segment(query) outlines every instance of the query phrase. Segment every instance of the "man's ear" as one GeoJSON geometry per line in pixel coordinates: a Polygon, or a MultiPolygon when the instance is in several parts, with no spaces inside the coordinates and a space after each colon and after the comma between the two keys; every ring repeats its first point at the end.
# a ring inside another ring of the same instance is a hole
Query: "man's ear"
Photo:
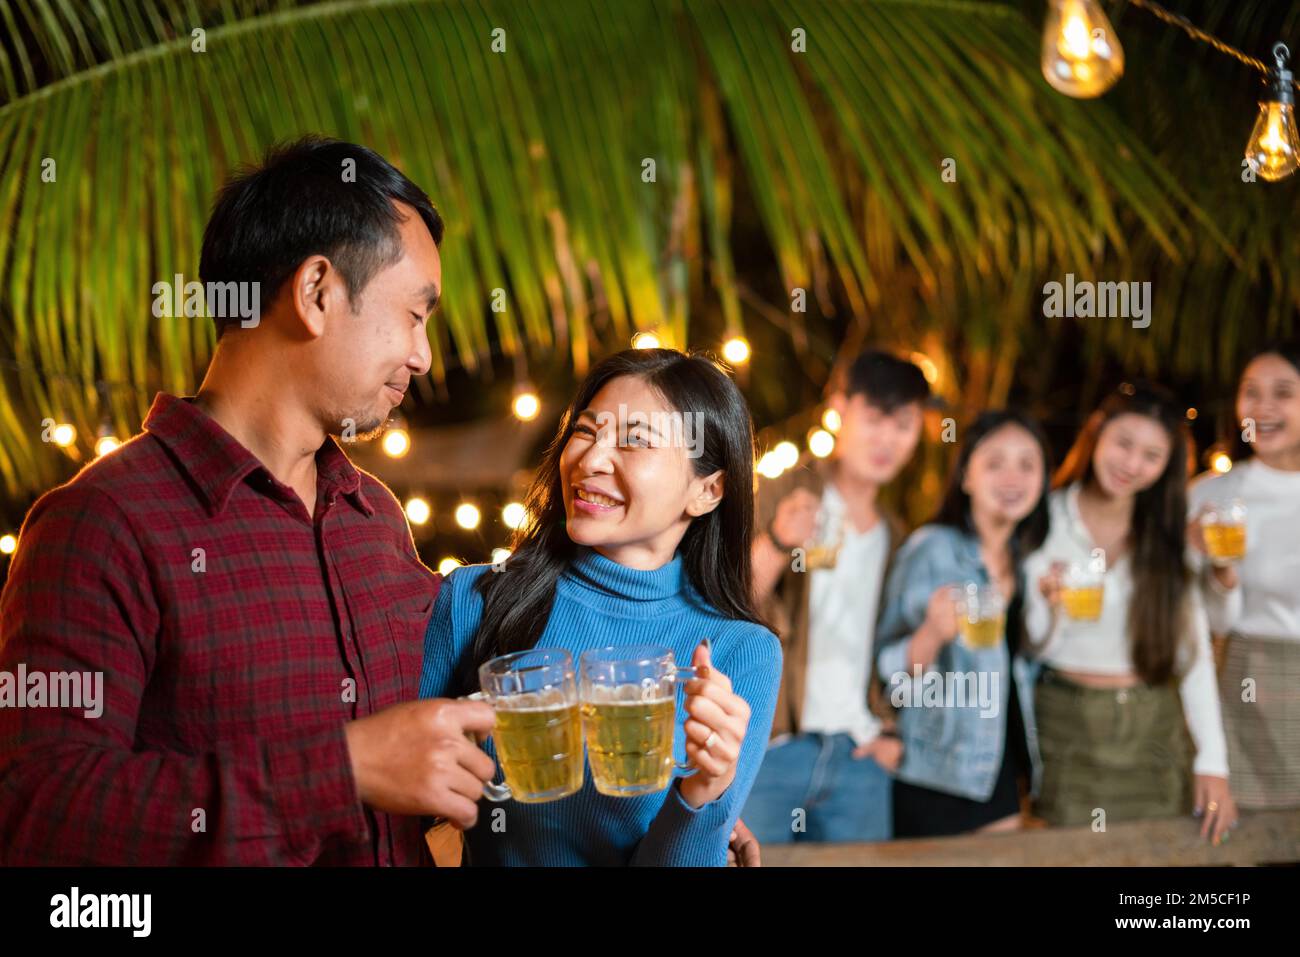
{"type": "Polygon", "coordinates": [[[327,257],[320,255],[313,255],[304,260],[290,277],[288,288],[293,314],[303,330],[313,339],[324,334],[326,316],[332,296],[338,296],[341,278],[327,257]]]}
{"type": "Polygon", "coordinates": [[[725,474],[723,470],[718,470],[710,475],[693,481],[698,484],[696,492],[688,503],[686,510],[689,515],[696,517],[706,514],[714,510],[723,498],[725,474]]]}

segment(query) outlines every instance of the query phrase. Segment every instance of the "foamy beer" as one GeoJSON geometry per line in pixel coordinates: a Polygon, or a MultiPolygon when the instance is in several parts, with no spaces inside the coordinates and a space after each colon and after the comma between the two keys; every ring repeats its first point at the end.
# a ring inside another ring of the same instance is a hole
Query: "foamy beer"
{"type": "Polygon", "coordinates": [[[567,651],[540,649],[500,656],[483,664],[479,670],[481,691],[468,697],[489,702],[497,715],[492,735],[505,780],[504,785],[485,784],[484,795],[495,802],[511,798],[522,803],[542,803],[576,793],[583,785],[583,748],[577,686],[571,654],[567,651]]]}
{"type": "Polygon", "coordinates": [[[1071,563],[1065,571],[1062,582],[1061,599],[1066,614],[1073,619],[1083,621],[1096,621],[1101,617],[1104,595],[1104,580],[1105,566],[1104,553],[1099,549],[1095,549],[1091,560],[1087,564],[1071,563]]]}
{"type": "Polygon", "coordinates": [[[814,542],[806,549],[805,570],[810,571],[822,569],[830,570],[836,567],[843,540],[843,521],[834,523],[834,528],[829,527],[833,523],[823,507],[818,513],[814,542]]]}
{"type": "Polygon", "coordinates": [[[973,649],[984,649],[996,647],[1005,634],[1005,602],[999,590],[994,586],[968,581],[964,586],[954,588],[953,593],[956,606],[958,628],[962,643],[973,649]]]}
{"type": "Polygon", "coordinates": [[[669,786],[674,770],[690,775],[696,769],[676,761],[673,752],[677,683],[697,677],[696,668],[677,668],[671,648],[653,646],[625,646],[588,650],[581,655],[579,692],[588,759],[596,789],[604,795],[626,797],[658,792],[669,786]]]}
{"type": "Polygon", "coordinates": [[[1228,503],[1211,503],[1202,511],[1201,520],[1207,552],[1213,563],[1217,565],[1225,565],[1241,560],[1246,555],[1246,506],[1239,500],[1235,499],[1228,503]]]}
{"type": "Polygon", "coordinates": [[[807,548],[805,566],[807,571],[823,569],[832,569],[836,566],[840,549],[840,545],[825,545],[815,544],[807,548]]]}

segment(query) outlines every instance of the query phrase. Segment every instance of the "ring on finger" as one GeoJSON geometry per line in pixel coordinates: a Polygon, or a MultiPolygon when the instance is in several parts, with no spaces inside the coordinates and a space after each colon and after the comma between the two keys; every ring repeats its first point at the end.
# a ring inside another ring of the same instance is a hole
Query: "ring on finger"
{"type": "Polygon", "coordinates": [[[704,743],[703,746],[705,750],[709,750],[718,738],[717,732],[713,730],[704,743]]]}

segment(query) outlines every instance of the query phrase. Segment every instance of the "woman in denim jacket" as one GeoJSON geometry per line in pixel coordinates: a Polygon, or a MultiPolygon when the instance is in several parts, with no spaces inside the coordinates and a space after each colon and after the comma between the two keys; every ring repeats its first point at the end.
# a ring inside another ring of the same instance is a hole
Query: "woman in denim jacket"
{"type": "Polygon", "coordinates": [[[1008,830],[1020,827],[1020,779],[1036,788],[1037,760],[1032,708],[1035,664],[1019,655],[1023,585],[1021,560],[1040,545],[1047,534],[1048,453],[1041,430],[1030,418],[1013,411],[987,411],[969,426],[936,519],[914,532],[901,549],[886,585],[885,607],[877,629],[877,666],[898,716],[905,751],[893,787],[895,837],[936,836],[983,830],[1008,830]],[[993,643],[975,647],[959,635],[957,600],[971,583],[995,588],[1006,615],[993,643]]]}

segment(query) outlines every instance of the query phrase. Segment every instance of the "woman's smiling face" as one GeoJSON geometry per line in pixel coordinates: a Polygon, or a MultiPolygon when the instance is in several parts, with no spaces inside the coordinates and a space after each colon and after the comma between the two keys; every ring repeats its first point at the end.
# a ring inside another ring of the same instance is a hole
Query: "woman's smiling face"
{"type": "Polygon", "coordinates": [[[1114,417],[1101,428],[1092,460],[1093,470],[1097,485],[1108,496],[1119,498],[1136,495],[1152,487],[1163,475],[1172,452],[1173,441],[1161,423],[1149,416],[1133,413],[1124,413],[1114,417]]]}
{"type": "Polygon", "coordinates": [[[642,378],[626,374],[610,380],[594,395],[587,409],[579,410],[560,459],[560,480],[569,536],[575,543],[591,547],[615,561],[633,568],[654,569],[671,560],[691,520],[714,509],[722,498],[722,471],[701,477],[695,472],[694,443],[701,439],[700,423],[690,423],[642,378]]]}
{"type": "Polygon", "coordinates": [[[1253,443],[1255,451],[1266,463],[1276,461],[1293,461],[1300,458],[1300,371],[1280,355],[1268,353],[1254,359],[1243,373],[1237,401],[1238,415],[1244,429],[1253,425],[1253,443]]]}
{"type": "Polygon", "coordinates": [[[981,514],[998,523],[1015,524],[1027,517],[1034,509],[1044,489],[1044,466],[1042,450],[1034,436],[1019,425],[1008,423],[988,434],[971,454],[962,486],[970,497],[972,513],[981,514]]]}

